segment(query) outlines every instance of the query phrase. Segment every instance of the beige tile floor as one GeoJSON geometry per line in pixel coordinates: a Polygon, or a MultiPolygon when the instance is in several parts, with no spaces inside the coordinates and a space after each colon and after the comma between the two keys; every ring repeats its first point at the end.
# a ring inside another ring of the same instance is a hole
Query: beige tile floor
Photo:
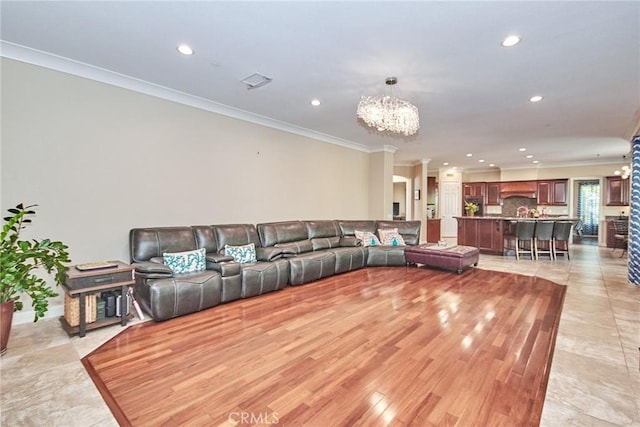
{"type": "MultiPolygon", "coordinates": [[[[479,268],[539,276],[568,286],[551,371],[541,422],[541,426],[640,426],[640,288],[627,283],[627,258],[619,258],[619,251],[613,254],[608,249],[591,246],[573,245],[571,260],[517,260],[513,257],[505,257],[481,255],[479,268]]],[[[121,330],[118,325],[89,332],[85,338],[69,338],[62,329],[57,319],[49,319],[33,324],[14,325],[8,351],[0,360],[0,426],[113,426],[117,424],[79,360],[121,330]]]]}

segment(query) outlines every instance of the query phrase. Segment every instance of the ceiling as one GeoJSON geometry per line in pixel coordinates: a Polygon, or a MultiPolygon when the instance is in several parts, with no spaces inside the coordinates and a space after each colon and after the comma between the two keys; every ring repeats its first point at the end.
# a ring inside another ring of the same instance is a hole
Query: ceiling
{"type": "Polygon", "coordinates": [[[61,57],[116,76],[178,94],[200,106],[215,106],[217,111],[365,150],[396,147],[395,164],[408,164],[429,160],[429,168],[441,168],[445,162],[466,170],[500,168],[547,167],[621,161],[629,151],[629,132],[636,132],[640,115],[640,1],[600,2],[328,2],[186,2],[111,2],[1,1],[2,56],[11,57],[16,48],[44,52],[59,61],[61,57]],[[390,76],[398,77],[397,95],[414,103],[420,111],[421,130],[412,137],[379,134],[356,119],[356,106],[361,96],[389,94],[384,82],[390,76]],[[274,79],[262,88],[250,90],[240,81],[256,71],[274,79]],[[521,42],[512,48],[501,47],[502,40],[509,34],[521,35],[521,42]],[[179,43],[188,43],[196,52],[191,56],[183,56],[175,50],[179,43]],[[529,103],[530,96],[543,95],[542,102],[529,103]],[[312,98],[322,101],[318,107],[310,104],[312,98]]]}

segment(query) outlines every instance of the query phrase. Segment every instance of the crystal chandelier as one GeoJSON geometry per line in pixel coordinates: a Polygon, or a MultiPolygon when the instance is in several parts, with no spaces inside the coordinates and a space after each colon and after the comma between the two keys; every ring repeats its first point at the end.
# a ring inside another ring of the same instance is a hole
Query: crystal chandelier
{"type": "Polygon", "coordinates": [[[631,169],[630,166],[626,165],[625,165],[623,166],[622,167],[622,173],[620,170],[616,170],[614,171],[614,175],[619,176],[621,176],[622,179],[628,179],[631,173],[631,169]]]}
{"type": "MultiPolygon", "coordinates": [[[[376,128],[379,131],[386,131],[403,134],[407,136],[415,134],[419,129],[419,116],[417,107],[407,101],[391,96],[376,97],[372,96],[362,96],[357,108],[357,116],[365,122],[368,126],[376,128]]],[[[385,80],[386,85],[392,86],[397,83],[397,77],[390,77],[385,80]]]]}

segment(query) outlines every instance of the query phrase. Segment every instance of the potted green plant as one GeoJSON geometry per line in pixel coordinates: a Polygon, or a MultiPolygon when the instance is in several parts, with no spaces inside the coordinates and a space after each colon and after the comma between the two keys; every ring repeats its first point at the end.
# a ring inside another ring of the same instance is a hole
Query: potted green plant
{"type": "Polygon", "coordinates": [[[467,213],[467,216],[474,216],[475,212],[479,211],[478,210],[478,205],[472,202],[466,201],[464,203],[465,206],[464,207],[467,213]]]}
{"type": "Polygon", "coordinates": [[[33,209],[36,205],[25,206],[21,203],[14,208],[8,209],[10,215],[4,218],[5,223],[0,234],[0,336],[0,354],[5,353],[14,312],[23,309],[23,304],[20,299],[23,294],[29,295],[34,312],[34,322],[45,315],[49,306],[49,299],[58,295],[47,283],[45,279],[35,274],[37,269],[41,269],[54,276],[56,285],[64,283],[67,267],[63,264],[70,262],[67,246],[61,242],[48,239],[36,240],[20,240],[20,233],[26,226],[32,222],[30,217],[36,213],[33,209]]]}

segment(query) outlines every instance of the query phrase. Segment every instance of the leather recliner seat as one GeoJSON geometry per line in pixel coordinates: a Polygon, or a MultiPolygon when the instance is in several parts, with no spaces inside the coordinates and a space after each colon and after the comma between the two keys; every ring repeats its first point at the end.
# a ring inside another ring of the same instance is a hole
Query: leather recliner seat
{"type": "Polygon", "coordinates": [[[280,250],[289,263],[289,285],[299,285],[333,275],[335,271],[336,257],[334,253],[326,250],[314,251],[312,242],[308,237],[307,227],[303,221],[286,221],[288,222],[265,223],[256,225],[263,246],[276,248],[280,250]]]}
{"type": "Polygon", "coordinates": [[[135,292],[136,298],[143,308],[155,320],[164,320],[202,310],[221,304],[223,282],[220,272],[209,270],[199,272],[179,274],[174,274],[171,269],[163,264],[163,254],[188,251],[197,249],[192,227],[160,227],[158,228],[145,228],[131,229],[129,236],[131,264],[135,267],[135,277],[136,281],[135,292]]]}
{"type": "Polygon", "coordinates": [[[227,260],[222,262],[208,262],[207,268],[222,271],[232,265],[240,270],[239,285],[232,299],[247,298],[282,289],[286,286],[289,275],[289,262],[285,259],[281,259],[281,250],[273,248],[269,249],[262,248],[255,226],[251,224],[228,224],[226,225],[198,226],[193,227],[199,247],[205,247],[208,253],[224,255],[225,246],[243,246],[253,243],[256,249],[257,263],[239,263],[227,260]]]}
{"type": "MultiPolygon", "coordinates": [[[[419,241],[421,221],[394,221],[354,220],[339,220],[338,223],[343,238],[350,237],[355,238],[355,232],[358,231],[370,232],[376,234],[378,229],[390,229],[397,228],[399,233],[403,238],[407,245],[417,245],[419,241]]],[[[406,261],[404,253],[404,246],[379,245],[379,246],[366,246],[366,266],[402,266],[406,265],[406,261]]]]}

